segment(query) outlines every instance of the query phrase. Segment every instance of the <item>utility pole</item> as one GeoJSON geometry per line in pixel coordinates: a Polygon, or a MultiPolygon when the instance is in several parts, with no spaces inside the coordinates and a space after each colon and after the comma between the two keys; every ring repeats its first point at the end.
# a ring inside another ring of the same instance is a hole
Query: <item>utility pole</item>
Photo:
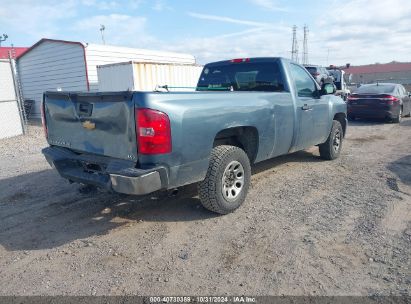
{"type": "Polygon", "coordinates": [[[292,47],[291,56],[291,60],[298,63],[299,61],[298,54],[298,50],[297,33],[297,27],[295,24],[293,27],[293,32],[292,47]]]}
{"type": "Polygon", "coordinates": [[[1,43],[6,40],[7,40],[8,36],[7,34],[3,34],[1,38],[0,36],[0,46],[1,48],[1,43]]]}
{"type": "Polygon", "coordinates": [[[309,34],[308,26],[306,25],[304,25],[304,32],[303,49],[303,55],[302,62],[303,64],[307,64],[309,63],[308,56],[308,32],[309,34]]]}
{"type": "Polygon", "coordinates": [[[103,44],[105,44],[105,40],[104,35],[105,26],[103,25],[101,25],[100,28],[101,36],[103,44]]]}

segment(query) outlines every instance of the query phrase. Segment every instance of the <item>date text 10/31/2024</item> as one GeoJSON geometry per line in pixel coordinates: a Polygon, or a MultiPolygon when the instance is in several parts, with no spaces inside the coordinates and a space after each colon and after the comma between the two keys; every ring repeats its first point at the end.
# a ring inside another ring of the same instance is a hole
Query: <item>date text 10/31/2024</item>
{"type": "Polygon", "coordinates": [[[240,296],[236,296],[228,297],[224,296],[220,297],[216,296],[198,296],[194,297],[184,296],[179,297],[177,296],[171,296],[169,297],[165,296],[161,297],[150,297],[149,299],[150,303],[188,303],[192,302],[199,303],[256,303],[256,297],[240,296]]]}

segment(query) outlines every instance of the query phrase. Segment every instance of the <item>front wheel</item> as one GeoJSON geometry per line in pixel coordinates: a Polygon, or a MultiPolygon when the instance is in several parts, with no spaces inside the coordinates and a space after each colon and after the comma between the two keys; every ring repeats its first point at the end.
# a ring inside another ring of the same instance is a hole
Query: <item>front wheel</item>
{"type": "Polygon", "coordinates": [[[340,122],[335,120],[333,120],[332,128],[330,133],[326,142],[320,145],[319,146],[320,157],[326,160],[333,160],[339,157],[339,156],[341,152],[343,140],[344,136],[342,127],[340,122]]]}
{"type": "Polygon", "coordinates": [[[199,183],[199,195],[202,205],[207,209],[220,214],[227,214],[239,208],[244,201],[247,194],[250,183],[251,175],[251,168],[249,159],[244,150],[234,146],[224,145],[213,148],[211,155],[209,167],[204,181],[199,183]]]}

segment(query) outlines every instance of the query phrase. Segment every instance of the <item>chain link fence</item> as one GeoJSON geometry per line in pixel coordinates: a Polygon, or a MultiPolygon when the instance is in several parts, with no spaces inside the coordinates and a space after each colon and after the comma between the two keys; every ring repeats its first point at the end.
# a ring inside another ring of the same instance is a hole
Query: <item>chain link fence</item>
{"type": "Polygon", "coordinates": [[[1,59],[0,62],[0,138],[5,138],[20,135],[26,133],[27,127],[27,116],[24,107],[16,65],[13,52],[9,52],[9,59],[1,59]]]}

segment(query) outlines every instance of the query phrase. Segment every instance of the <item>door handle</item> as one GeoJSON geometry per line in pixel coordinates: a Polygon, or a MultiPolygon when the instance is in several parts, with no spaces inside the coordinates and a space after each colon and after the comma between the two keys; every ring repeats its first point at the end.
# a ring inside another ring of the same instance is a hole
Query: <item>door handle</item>
{"type": "Polygon", "coordinates": [[[312,110],[312,107],[307,105],[308,104],[305,104],[300,108],[304,111],[312,110]]]}

